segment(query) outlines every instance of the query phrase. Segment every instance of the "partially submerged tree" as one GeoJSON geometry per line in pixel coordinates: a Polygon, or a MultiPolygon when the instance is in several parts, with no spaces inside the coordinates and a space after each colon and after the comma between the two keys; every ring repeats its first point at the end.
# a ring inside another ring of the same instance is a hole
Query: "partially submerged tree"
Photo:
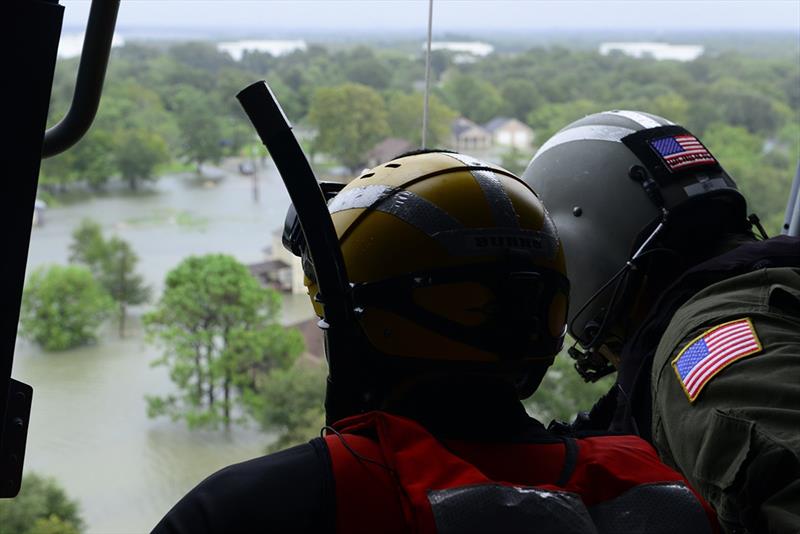
{"type": "Polygon", "coordinates": [[[47,350],[64,350],[95,341],[97,328],[108,315],[113,307],[113,302],[101,285],[95,280],[91,272],[84,266],[61,266],[41,267],[32,273],[25,287],[20,318],[20,331],[21,335],[38,343],[47,350]]]}
{"type": "Polygon", "coordinates": [[[140,304],[149,301],[150,289],[145,283],[142,276],[134,271],[139,260],[138,257],[133,251],[129,243],[114,235],[106,244],[106,252],[101,267],[100,282],[117,304],[117,313],[120,338],[125,336],[125,325],[128,306],[140,304]]]}
{"type": "Polygon", "coordinates": [[[274,367],[289,365],[302,350],[303,344],[299,332],[275,326],[281,300],[278,294],[262,287],[243,265],[230,256],[219,254],[189,257],[168,273],[164,291],[155,310],[145,317],[147,333],[164,347],[164,354],[152,364],[169,367],[171,378],[178,388],[178,394],[165,397],[148,397],[148,416],[168,415],[174,420],[184,419],[190,428],[202,426],[217,427],[221,422],[227,429],[236,418],[235,408],[244,395],[260,385],[259,374],[274,367]]]}
{"type": "Polygon", "coordinates": [[[327,367],[322,361],[310,357],[298,359],[290,368],[276,368],[269,373],[260,392],[252,398],[249,404],[251,412],[264,431],[273,431],[278,430],[280,434],[278,440],[270,445],[268,451],[272,452],[305,442],[318,435],[324,424],[324,402],[327,367]]]}
{"type": "Polygon", "coordinates": [[[139,259],[128,242],[116,236],[107,240],[103,237],[100,225],[93,220],[85,219],[73,232],[73,240],[70,246],[70,262],[85,264],[116,303],[120,338],[124,337],[128,306],[140,304],[148,301],[151,289],[145,284],[142,276],[134,271],[139,259]]]}
{"type": "Polygon", "coordinates": [[[69,261],[73,263],[80,263],[85,264],[96,276],[99,272],[100,266],[106,255],[106,243],[102,233],[102,229],[98,222],[91,219],[83,219],[80,224],[72,233],[72,241],[69,246],[69,261]]]}

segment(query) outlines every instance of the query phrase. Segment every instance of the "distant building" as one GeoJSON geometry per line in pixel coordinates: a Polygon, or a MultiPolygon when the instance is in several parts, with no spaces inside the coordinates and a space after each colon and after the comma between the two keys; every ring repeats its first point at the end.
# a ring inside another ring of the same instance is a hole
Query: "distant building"
{"type": "Polygon", "coordinates": [[[650,57],[657,60],[693,61],[699,57],[704,53],[704,47],[700,45],[677,45],[665,43],[653,42],[611,42],[607,43],[602,43],[599,48],[600,55],[608,55],[614,52],[619,52],[626,55],[637,58],[641,58],[650,57]]]}
{"type": "Polygon", "coordinates": [[[319,320],[316,316],[309,319],[302,320],[286,326],[290,328],[295,328],[299,330],[304,340],[305,348],[305,354],[309,355],[320,360],[325,358],[323,332],[318,325],[319,320]]]}
{"type": "Polygon", "coordinates": [[[376,145],[366,154],[366,162],[368,169],[388,161],[398,156],[415,148],[409,141],[399,138],[387,138],[376,145]]]}
{"type": "MultiPolygon", "coordinates": [[[[70,58],[79,56],[82,52],[85,35],[84,33],[61,33],[58,49],[58,56],[62,58],[70,58]]],[[[118,32],[114,32],[112,39],[112,47],[120,47],[125,45],[125,38],[118,32]]]]}
{"type": "Polygon", "coordinates": [[[534,132],[529,126],[514,118],[496,117],[484,125],[483,129],[487,131],[492,136],[492,140],[495,145],[524,149],[530,148],[534,138],[534,132]]]}
{"type": "Polygon", "coordinates": [[[467,152],[477,150],[482,150],[491,147],[493,141],[492,135],[480,126],[466,118],[460,117],[455,120],[451,127],[451,135],[452,133],[451,145],[455,150],[467,152]]]}
{"type": "Polygon", "coordinates": [[[307,49],[307,45],[305,41],[301,40],[239,40],[241,41],[221,42],[217,44],[218,51],[227,52],[236,61],[240,61],[244,55],[244,51],[255,52],[265,52],[277,57],[298,50],[303,51],[307,49]]]}
{"type": "MultiPolygon", "coordinates": [[[[490,44],[476,41],[440,41],[431,43],[431,50],[444,50],[453,52],[453,62],[458,64],[475,62],[477,58],[484,57],[490,54],[494,51],[494,47],[490,44]]],[[[423,50],[428,46],[423,43],[423,50]]]]}
{"type": "Polygon", "coordinates": [[[259,280],[263,286],[295,294],[305,294],[304,276],[300,259],[284,248],[282,244],[282,230],[278,230],[273,235],[273,241],[271,247],[266,250],[268,256],[264,261],[248,265],[251,274],[259,280]]]}

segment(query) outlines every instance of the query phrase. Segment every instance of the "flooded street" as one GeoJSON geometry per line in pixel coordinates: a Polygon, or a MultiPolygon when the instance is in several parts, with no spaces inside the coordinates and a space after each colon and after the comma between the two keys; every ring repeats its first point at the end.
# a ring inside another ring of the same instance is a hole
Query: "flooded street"
{"type": "MultiPolygon", "coordinates": [[[[12,376],[33,386],[34,398],[25,464],[26,469],[55,477],[80,504],[90,533],[146,532],[192,486],[220,467],[262,454],[271,437],[253,428],[236,428],[232,432],[188,431],[184,422],[147,418],[144,394],[166,394],[173,390],[165,368],[150,368],[150,362],[158,356],[158,349],[145,343],[138,319],[144,308],[134,308],[127,337],[120,340],[112,324],[103,329],[97,345],[51,354],[26,341],[18,341],[12,376]]],[[[33,229],[27,270],[49,263],[66,263],[71,232],[85,216],[99,221],[108,235],[115,234],[129,241],[140,258],[139,270],[154,289],[154,298],[160,293],[165,273],[188,255],[215,252],[229,253],[245,263],[263,260],[263,249],[272,242],[272,233],[282,226],[288,198],[273,167],[261,171],[261,202],[253,203],[250,178],[230,175],[215,186],[186,176],[164,178],[142,193],[116,192],[47,209],[45,225],[33,229]]],[[[311,316],[311,307],[303,295],[284,297],[284,324],[311,316]]]]}

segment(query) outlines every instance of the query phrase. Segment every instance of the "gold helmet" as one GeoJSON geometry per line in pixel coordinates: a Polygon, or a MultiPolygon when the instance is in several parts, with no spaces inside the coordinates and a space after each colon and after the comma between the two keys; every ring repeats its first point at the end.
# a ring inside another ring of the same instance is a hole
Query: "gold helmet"
{"type": "MultiPolygon", "coordinates": [[[[563,250],[552,221],[535,193],[521,180],[508,171],[461,154],[445,152],[426,152],[403,156],[362,173],[327,203],[341,247],[361,336],[377,359],[424,369],[434,366],[507,374],[522,383],[520,394],[531,394],[562,345],[567,311],[568,291],[563,250]]],[[[322,317],[312,265],[307,259],[303,262],[309,293],[318,315],[322,317]]]]}

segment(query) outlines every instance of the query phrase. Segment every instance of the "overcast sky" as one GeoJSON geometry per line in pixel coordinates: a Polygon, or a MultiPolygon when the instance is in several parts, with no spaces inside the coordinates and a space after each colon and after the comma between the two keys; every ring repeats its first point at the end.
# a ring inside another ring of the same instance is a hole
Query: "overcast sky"
{"type": "MultiPolygon", "coordinates": [[[[576,0],[546,1],[512,0],[434,0],[434,29],[451,31],[466,30],[584,29],[675,30],[719,29],[792,30],[800,32],[800,0],[764,1],[693,0],[635,1],[592,1],[576,0]]],[[[118,23],[120,30],[129,27],[211,28],[223,30],[332,30],[341,29],[426,31],[428,0],[321,1],[317,0],[247,0],[123,0],[118,23]]],[[[86,0],[61,0],[65,8],[65,26],[77,27],[85,24],[90,2],[86,0]]]]}

